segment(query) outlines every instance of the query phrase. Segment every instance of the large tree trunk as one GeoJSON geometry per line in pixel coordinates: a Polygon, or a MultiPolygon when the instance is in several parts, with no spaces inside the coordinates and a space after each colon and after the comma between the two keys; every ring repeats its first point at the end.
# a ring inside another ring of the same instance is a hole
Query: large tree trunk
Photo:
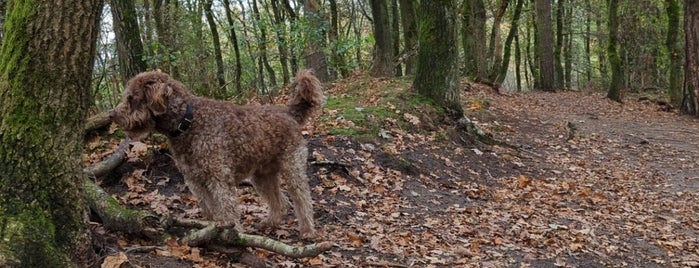
{"type": "Polygon", "coordinates": [[[692,115],[699,116],[699,1],[693,0],[685,2],[685,25],[684,23],[686,52],[685,61],[685,77],[683,94],[684,94],[681,108],[681,112],[692,115]]]}
{"type": "Polygon", "coordinates": [[[371,73],[373,77],[389,77],[394,75],[394,60],[393,37],[390,30],[391,28],[391,23],[387,0],[370,0],[373,22],[373,29],[375,40],[373,63],[373,67],[371,73]]]}
{"type": "Polygon", "coordinates": [[[140,31],[138,23],[137,15],[133,1],[110,0],[110,4],[113,18],[113,26],[115,35],[119,67],[122,79],[122,84],[126,85],[127,80],[141,72],[145,71],[147,67],[146,63],[143,58],[144,54],[143,44],[141,40],[140,31]]]}
{"type": "Polygon", "coordinates": [[[619,24],[617,11],[618,9],[618,0],[608,0],[609,12],[609,37],[607,47],[607,52],[612,71],[612,76],[608,90],[607,95],[608,98],[615,101],[620,102],[622,101],[622,87],[624,86],[623,69],[621,58],[619,54],[618,41],[618,28],[619,24]]]}
{"type": "Polygon", "coordinates": [[[7,32],[1,49],[0,76],[0,220],[0,267],[87,267],[95,263],[95,255],[92,251],[87,221],[88,210],[82,186],[85,177],[81,167],[84,121],[90,101],[90,84],[102,5],[100,0],[70,2],[66,1],[40,0],[36,1],[9,1],[7,32]]]}
{"type": "Polygon", "coordinates": [[[418,53],[418,62],[416,74],[413,86],[420,93],[453,112],[460,118],[463,114],[463,110],[460,103],[460,89],[458,81],[458,58],[457,43],[458,39],[457,30],[457,16],[455,0],[435,0],[433,1],[422,1],[420,5],[419,26],[419,39],[420,47],[418,53]]]}

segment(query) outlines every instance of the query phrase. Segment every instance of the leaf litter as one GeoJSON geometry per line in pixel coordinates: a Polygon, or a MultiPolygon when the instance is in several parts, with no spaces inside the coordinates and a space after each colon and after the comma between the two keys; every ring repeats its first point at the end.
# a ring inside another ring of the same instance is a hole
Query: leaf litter
{"type": "MultiPolygon", "coordinates": [[[[453,120],[433,108],[410,99],[409,86],[401,81],[381,80],[361,77],[339,82],[327,94],[331,96],[361,96],[343,107],[327,107],[322,118],[304,130],[310,142],[309,176],[314,195],[317,225],[322,232],[321,239],[335,242],[335,248],[314,258],[290,259],[260,250],[249,249],[256,255],[280,267],[320,266],[325,267],[618,267],[696,267],[699,263],[699,203],[697,199],[699,184],[699,120],[658,110],[654,103],[631,100],[621,104],[606,100],[602,94],[586,92],[563,92],[495,93],[489,88],[476,84],[462,94],[466,114],[489,134],[511,146],[487,145],[468,139],[453,120]],[[354,134],[344,135],[333,132],[337,128],[358,130],[354,134]]],[[[129,155],[129,161],[117,170],[118,178],[102,178],[102,185],[125,206],[151,210],[158,214],[192,218],[200,217],[194,197],[188,192],[166,149],[157,141],[135,144],[129,155]]],[[[124,248],[155,244],[139,238],[123,237],[102,231],[104,235],[119,240],[120,253],[106,257],[103,268],[127,262],[137,267],[244,267],[224,255],[178,244],[171,239],[153,254],[125,253],[124,248]]],[[[266,217],[264,206],[251,188],[242,186],[240,197],[246,231],[266,235],[290,244],[299,244],[293,218],[289,215],[277,231],[259,233],[252,225],[266,217]]],[[[117,146],[103,139],[104,149],[85,156],[86,161],[95,162],[117,146]]]]}

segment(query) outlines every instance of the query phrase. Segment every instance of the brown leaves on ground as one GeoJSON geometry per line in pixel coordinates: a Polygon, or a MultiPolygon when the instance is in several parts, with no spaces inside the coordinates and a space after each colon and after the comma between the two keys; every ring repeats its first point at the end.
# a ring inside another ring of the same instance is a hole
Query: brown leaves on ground
{"type": "MultiPolygon", "coordinates": [[[[495,94],[492,90],[476,85],[462,95],[468,116],[494,137],[518,148],[485,145],[464,140],[453,121],[420,105],[386,103],[380,90],[391,80],[368,80],[371,97],[358,99],[356,107],[383,107],[400,116],[385,119],[362,108],[355,111],[379,126],[373,139],[328,134],[333,127],[349,128],[357,126],[343,115],[342,109],[329,109],[324,118],[308,128],[312,160],[309,170],[314,196],[317,223],[323,234],[321,240],[336,242],[337,247],[316,257],[293,260],[251,248],[255,254],[281,267],[313,266],[324,267],[608,267],[696,267],[699,263],[699,163],[699,120],[662,111],[652,102],[630,100],[623,104],[609,101],[601,94],[578,92],[540,92],[495,94]],[[420,128],[428,119],[434,128],[420,128]]],[[[197,211],[191,196],[176,175],[157,173],[161,169],[173,169],[156,164],[168,160],[162,158],[143,167],[131,170],[121,178],[122,190],[115,194],[123,204],[149,208],[160,214],[175,214],[197,217],[197,211]]],[[[237,267],[235,263],[214,253],[182,248],[168,242],[166,252],[192,266],[237,267]]],[[[264,206],[252,189],[244,187],[240,198],[247,231],[260,233],[251,226],[265,217],[264,206]]],[[[292,216],[278,230],[264,234],[288,243],[299,243],[292,216]]],[[[342,95],[353,96],[353,86],[341,83],[329,92],[330,97],[342,95]]],[[[124,257],[116,255],[105,260],[105,265],[117,263],[124,257]]],[[[128,246],[140,243],[131,239],[128,246]]]]}

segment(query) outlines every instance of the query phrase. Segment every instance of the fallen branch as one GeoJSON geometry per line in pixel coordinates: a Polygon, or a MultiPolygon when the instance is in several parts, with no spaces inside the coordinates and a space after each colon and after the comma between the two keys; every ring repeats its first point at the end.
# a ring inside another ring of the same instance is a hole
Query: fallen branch
{"type": "Polygon", "coordinates": [[[220,246],[222,244],[232,245],[236,247],[254,247],[262,249],[292,258],[299,258],[316,256],[319,254],[332,248],[334,244],[327,241],[299,247],[293,246],[267,237],[256,235],[241,233],[234,230],[233,226],[227,225],[219,226],[215,223],[211,222],[188,219],[175,219],[172,224],[176,226],[192,228],[200,228],[186,236],[179,241],[190,246],[206,246],[209,244],[220,246]]]}
{"type": "Polygon", "coordinates": [[[93,179],[104,175],[108,173],[112,170],[121,165],[126,158],[126,153],[125,151],[131,141],[127,137],[124,141],[110,157],[92,166],[83,169],[83,172],[93,179]]]}
{"type": "Polygon", "coordinates": [[[262,236],[240,233],[238,235],[245,246],[248,246],[260,248],[280,254],[288,257],[297,258],[310,257],[319,255],[321,253],[330,249],[334,246],[334,243],[327,241],[299,247],[292,246],[279,241],[262,236]]]}
{"type": "Polygon", "coordinates": [[[340,166],[346,168],[352,167],[351,166],[351,165],[347,163],[335,161],[329,161],[325,160],[327,161],[314,161],[310,162],[311,165],[328,166],[340,166]]]}
{"type": "Polygon", "coordinates": [[[89,133],[93,131],[107,127],[111,122],[111,120],[109,117],[109,111],[107,111],[98,114],[89,118],[88,119],[85,125],[85,133],[89,133]]]}

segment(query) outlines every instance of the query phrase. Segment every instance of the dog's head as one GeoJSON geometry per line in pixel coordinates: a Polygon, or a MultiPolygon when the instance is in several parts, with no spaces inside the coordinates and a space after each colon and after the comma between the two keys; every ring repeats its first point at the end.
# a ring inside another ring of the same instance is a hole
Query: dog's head
{"type": "Polygon", "coordinates": [[[172,96],[176,91],[184,89],[181,83],[173,79],[168,75],[161,72],[153,71],[139,74],[128,81],[122,101],[110,113],[110,118],[122,128],[130,138],[136,140],[145,138],[152,133],[156,125],[156,117],[168,112],[168,98],[172,96]]]}

